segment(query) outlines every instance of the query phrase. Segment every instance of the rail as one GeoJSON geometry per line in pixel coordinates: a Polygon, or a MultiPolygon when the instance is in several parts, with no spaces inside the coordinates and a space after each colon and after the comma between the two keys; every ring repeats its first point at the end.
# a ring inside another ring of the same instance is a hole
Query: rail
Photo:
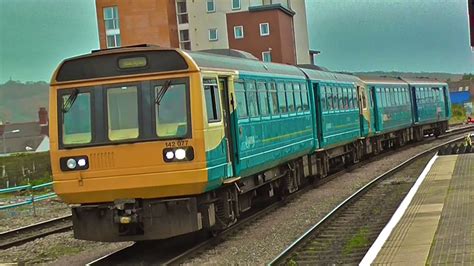
{"type": "MultiPolygon", "coordinates": [[[[325,216],[324,218],[314,225],[296,240],[276,257],[267,265],[280,265],[289,263],[287,260],[295,253],[298,247],[299,247],[314,235],[314,233],[321,229],[324,226],[331,221],[334,216],[342,210],[344,210],[348,205],[356,200],[363,194],[373,187],[382,180],[392,175],[400,170],[404,168],[412,162],[420,158],[425,155],[433,152],[447,145],[457,142],[461,141],[466,137],[461,137],[436,146],[428,149],[408,159],[402,163],[374,179],[363,187],[361,188],[341,203],[325,216]]],[[[470,134],[469,136],[474,136],[470,134]]]]}

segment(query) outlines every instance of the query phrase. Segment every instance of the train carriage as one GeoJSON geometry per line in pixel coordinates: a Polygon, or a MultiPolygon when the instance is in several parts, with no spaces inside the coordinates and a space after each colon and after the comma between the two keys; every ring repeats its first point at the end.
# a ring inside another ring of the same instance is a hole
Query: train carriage
{"type": "Polygon", "coordinates": [[[136,241],[168,238],[201,230],[219,231],[232,225],[240,215],[259,202],[286,195],[342,166],[352,164],[364,157],[413,139],[413,131],[424,133],[436,130],[443,134],[449,115],[449,101],[445,84],[414,81],[408,85],[401,80],[364,81],[354,76],[287,65],[263,62],[250,58],[246,52],[230,51],[233,56],[218,55],[224,51],[194,52],[144,45],[97,51],[62,61],[52,78],[50,93],[50,112],[51,162],[56,193],[72,207],[74,234],[76,238],[103,241],[136,241]],[[436,102],[436,115],[431,114],[428,104],[436,102]]]}
{"type": "Polygon", "coordinates": [[[448,121],[451,116],[451,105],[449,97],[449,91],[447,83],[435,80],[415,78],[403,78],[403,80],[409,84],[411,94],[414,125],[416,139],[419,140],[423,138],[423,135],[430,134],[434,134],[437,136],[445,132],[448,127],[448,121]]]}
{"type": "Polygon", "coordinates": [[[255,197],[269,198],[277,194],[295,191],[303,178],[309,175],[308,164],[303,172],[303,157],[315,148],[314,129],[305,75],[297,67],[219,55],[145,46],[100,51],[63,61],[51,80],[51,156],[55,191],[66,202],[72,205],[75,238],[105,241],[123,241],[167,238],[207,228],[221,228],[233,223],[240,213],[250,208],[255,197]]]}

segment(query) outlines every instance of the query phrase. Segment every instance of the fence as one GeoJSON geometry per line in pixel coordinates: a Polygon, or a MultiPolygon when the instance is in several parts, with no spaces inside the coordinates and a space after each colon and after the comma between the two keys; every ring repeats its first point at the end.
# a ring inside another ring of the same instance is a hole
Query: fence
{"type": "Polygon", "coordinates": [[[35,202],[37,202],[48,199],[57,197],[57,195],[53,192],[43,194],[39,195],[34,195],[33,191],[35,191],[52,187],[53,182],[49,182],[42,184],[33,186],[31,185],[27,185],[12,187],[4,189],[0,189],[0,194],[19,192],[24,191],[29,192],[29,197],[25,200],[11,204],[7,205],[0,206],[0,210],[2,210],[21,206],[26,205],[32,204],[33,212],[36,216],[35,202]]]}

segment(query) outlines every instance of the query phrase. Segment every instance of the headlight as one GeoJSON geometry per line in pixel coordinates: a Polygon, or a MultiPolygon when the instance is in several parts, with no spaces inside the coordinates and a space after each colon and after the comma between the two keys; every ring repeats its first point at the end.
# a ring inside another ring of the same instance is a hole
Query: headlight
{"type": "Polygon", "coordinates": [[[186,156],[186,151],[184,149],[180,148],[176,150],[175,153],[176,159],[181,160],[183,160],[186,156]]]}
{"type": "Polygon", "coordinates": [[[66,157],[60,158],[60,167],[62,171],[84,170],[85,170],[89,168],[88,156],[72,156],[70,157],[66,157]]]}
{"type": "Polygon", "coordinates": [[[67,167],[72,170],[76,168],[77,164],[76,160],[71,158],[72,159],[68,159],[67,162],[67,167]]]}
{"type": "Polygon", "coordinates": [[[166,159],[171,160],[175,157],[173,156],[175,156],[173,151],[167,151],[165,154],[166,159]]]}
{"type": "Polygon", "coordinates": [[[163,151],[163,158],[165,162],[177,162],[192,161],[194,158],[194,152],[193,147],[189,146],[188,147],[170,148],[165,148],[163,151]]]}
{"type": "Polygon", "coordinates": [[[82,158],[78,160],[77,164],[81,167],[87,166],[86,165],[86,160],[83,158],[82,158]]]}

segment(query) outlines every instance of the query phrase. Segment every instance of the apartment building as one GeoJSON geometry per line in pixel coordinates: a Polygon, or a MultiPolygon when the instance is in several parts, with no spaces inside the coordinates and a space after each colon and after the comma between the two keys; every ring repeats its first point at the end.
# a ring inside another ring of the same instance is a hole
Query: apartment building
{"type": "Polygon", "coordinates": [[[101,49],[144,43],[149,43],[169,47],[178,47],[189,50],[224,49],[236,49],[246,51],[263,61],[270,61],[291,64],[309,64],[310,60],[305,4],[304,0],[142,0],[138,1],[126,0],[96,0],[97,14],[101,49]]]}

